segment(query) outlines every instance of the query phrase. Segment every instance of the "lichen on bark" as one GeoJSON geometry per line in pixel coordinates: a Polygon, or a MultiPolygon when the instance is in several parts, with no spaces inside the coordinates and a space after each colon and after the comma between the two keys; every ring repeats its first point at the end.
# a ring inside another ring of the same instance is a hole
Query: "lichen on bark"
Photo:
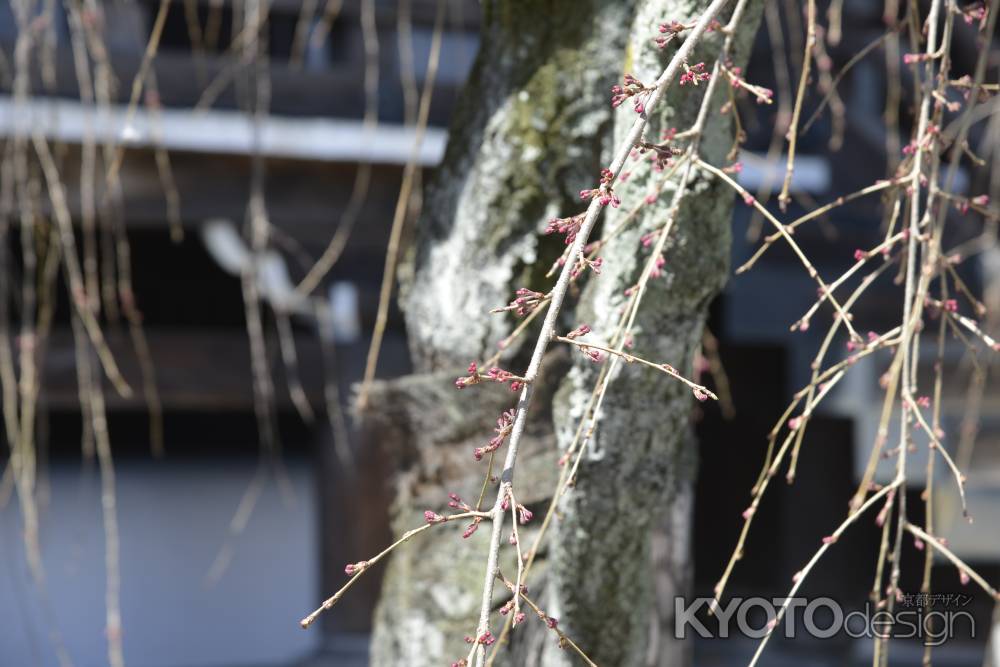
{"type": "Polygon", "coordinates": [[[519,0],[483,2],[482,40],[477,60],[454,119],[444,160],[429,188],[414,247],[401,277],[401,304],[406,313],[409,341],[417,367],[421,372],[462,364],[491,354],[510,325],[504,317],[487,317],[489,309],[506,303],[536,261],[556,258],[560,242],[538,237],[547,219],[578,205],[578,190],[597,181],[602,146],[608,141],[611,116],[606,93],[619,72],[633,0],[519,0]]]}

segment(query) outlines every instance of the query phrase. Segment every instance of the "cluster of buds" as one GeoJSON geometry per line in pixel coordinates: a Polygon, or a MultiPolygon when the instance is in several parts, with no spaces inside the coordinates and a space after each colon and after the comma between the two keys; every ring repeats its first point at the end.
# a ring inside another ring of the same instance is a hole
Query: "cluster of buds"
{"type": "Polygon", "coordinates": [[[758,104],[771,104],[773,101],[773,90],[765,87],[755,85],[748,82],[743,76],[741,67],[727,66],[722,69],[729,79],[733,88],[742,89],[754,96],[758,104]]]}
{"type": "Polygon", "coordinates": [[[478,516],[473,518],[473,520],[464,530],[462,534],[462,539],[468,539],[471,535],[475,533],[482,519],[478,516]]]}
{"type": "Polygon", "coordinates": [[[661,171],[665,168],[673,165],[673,158],[683,153],[682,149],[670,145],[669,140],[658,144],[647,142],[638,143],[636,150],[639,154],[651,153],[650,159],[653,163],[653,167],[655,171],[661,171]]]}
{"type": "Polygon", "coordinates": [[[499,449],[512,430],[516,414],[513,408],[502,413],[497,420],[497,424],[494,430],[496,434],[485,446],[474,449],[474,457],[476,461],[481,461],[484,455],[495,451],[499,449]]]}
{"type": "MultiPolygon", "coordinates": [[[[550,270],[550,275],[565,265],[570,255],[568,248],[553,264],[550,270]]],[[[587,244],[582,248],[582,253],[585,257],[591,255],[604,244],[602,241],[595,241],[587,244]]],[[[572,277],[575,278],[580,270],[584,268],[583,264],[578,262],[577,271],[572,277]]],[[[598,270],[603,263],[603,261],[598,263],[598,270]]]]}
{"type": "Polygon", "coordinates": [[[587,324],[583,324],[566,334],[566,338],[573,340],[577,338],[587,334],[591,332],[591,328],[587,324]]]}
{"type": "MultiPolygon", "coordinates": [[[[516,508],[517,510],[519,523],[526,524],[533,518],[533,513],[520,503],[517,503],[516,508]]],[[[511,494],[508,492],[504,497],[500,504],[501,510],[506,511],[510,510],[511,494]]]]}
{"type": "MultiPolygon", "coordinates": [[[[867,251],[859,248],[854,251],[853,257],[856,262],[866,261],[880,253],[884,259],[888,259],[892,252],[892,244],[887,244],[880,248],[874,251],[867,251]]],[[[908,236],[909,229],[902,230],[904,241],[908,236]]]]}
{"type": "Polygon", "coordinates": [[[471,507],[461,499],[461,497],[454,493],[448,493],[449,499],[448,506],[455,509],[462,509],[468,511],[472,511],[471,507]]]}
{"type": "Polygon", "coordinates": [[[849,352],[853,352],[857,350],[862,350],[871,345],[875,344],[879,341],[880,337],[875,331],[869,331],[867,334],[867,343],[860,339],[851,339],[846,343],[846,347],[849,352]]]}
{"type": "Polygon", "coordinates": [[[929,54],[918,52],[914,53],[907,53],[903,55],[903,63],[910,65],[931,60],[935,57],[933,54],[929,54]]]}
{"type": "Polygon", "coordinates": [[[461,389],[484,382],[496,382],[502,384],[510,382],[510,389],[515,392],[519,390],[525,381],[523,378],[498,367],[492,367],[485,373],[481,373],[478,368],[476,362],[471,362],[467,370],[468,375],[456,379],[455,384],[456,388],[461,389]]]}
{"type": "Polygon", "coordinates": [[[963,76],[949,82],[951,87],[958,89],[962,97],[967,101],[971,98],[972,93],[974,89],[978,90],[977,99],[981,102],[987,101],[990,97],[990,92],[981,86],[976,86],[971,76],[967,75],[963,76]]]}
{"type": "Polygon", "coordinates": [[[523,525],[529,523],[533,517],[533,513],[524,506],[519,504],[518,507],[518,516],[519,522],[523,525]]]}
{"type": "MultiPolygon", "coordinates": [[[[424,511],[424,518],[427,523],[433,525],[444,523],[449,521],[449,517],[444,516],[431,510],[424,511]]],[[[463,509],[467,511],[472,511],[472,508],[462,501],[460,497],[453,493],[449,493],[450,500],[448,504],[450,507],[463,509]]],[[[482,519],[480,516],[476,516],[470,525],[466,527],[462,535],[463,538],[468,538],[475,532],[482,519]]]]}
{"type": "Polygon", "coordinates": [[[427,509],[424,513],[424,518],[427,523],[432,525],[446,522],[447,518],[437,513],[427,509]]]}
{"type": "Polygon", "coordinates": [[[633,99],[633,105],[636,113],[641,114],[645,113],[645,102],[656,87],[647,86],[630,74],[625,74],[622,85],[614,85],[611,90],[612,94],[611,103],[612,107],[616,108],[629,99],[633,99]]]}
{"type": "Polygon", "coordinates": [[[878,527],[882,527],[884,525],[893,506],[895,494],[895,489],[893,489],[888,492],[885,503],[875,519],[875,523],[878,527]]]}
{"type": "Polygon", "coordinates": [[[345,566],[344,570],[346,575],[353,576],[361,573],[370,566],[368,561],[360,561],[356,563],[350,563],[345,566]]]}
{"type": "Polygon", "coordinates": [[[656,259],[654,265],[649,274],[651,278],[657,278],[664,274],[663,268],[667,262],[664,257],[661,253],[656,259]]]}
{"type": "MultiPolygon", "coordinates": [[[[924,301],[925,306],[931,319],[937,319],[941,312],[952,313],[957,313],[959,308],[957,299],[948,299],[941,301],[934,300],[927,296],[924,301]]],[[[977,308],[977,313],[981,310],[977,308]]]]}
{"type": "Polygon", "coordinates": [[[985,209],[988,205],[990,200],[989,195],[984,194],[971,198],[963,198],[956,204],[956,208],[963,214],[967,213],[970,208],[985,209]]]}
{"type": "MultiPolygon", "coordinates": [[[[939,127],[934,124],[929,124],[926,129],[924,140],[922,146],[922,151],[927,151],[931,150],[936,139],[939,134],[939,127]]],[[[917,141],[913,140],[902,148],[903,155],[912,155],[916,153],[918,149],[917,141]]]]}
{"type": "Polygon", "coordinates": [[[741,162],[735,162],[730,165],[723,167],[722,170],[724,173],[731,174],[740,174],[743,170],[743,166],[741,162]]]}
{"type": "Polygon", "coordinates": [[[594,363],[599,363],[603,361],[605,357],[603,351],[591,348],[585,345],[581,345],[576,348],[594,363]]]}
{"type": "Polygon", "coordinates": [[[707,81],[711,75],[705,71],[705,63],[701,62],[690,66],[685,62],[683,65],[684,71],[679,80],[679,84],[682,86],[689,84],[696,86],[702,81],[707,81]]]}
{"type": "Polygon", "coordinates": [[[616,208],[620,205],[621,201],[614,193],[611,184],[614,179],[614,175],[610,169],[605,168],[601,170],[600,183],[597,188],[589,189],[584,189],[579,192],[581,200],[598,199],[602,206],[610,205],[616,208]]]}
{"type": "Polygon", "coordinates": [[[988,11],[984,2],[980,1],[971,4],[957,10],[964,20],[967,25],[971,25],[977,21],[979,24],[979,30],[983,30],[986,25],[986,20],[988,16],[988,11]]]}
{"type": "MultiPolygon", "coordinates": [[[[516,292],[516,298],[504,307],[492,309],[490,313],[496,313],[512,311],[518,316],[522,317],[531,313],[542,303],[546,296],[545,294],[525,288],[519,288],[516,292]]],[[[472,366],[470,366],[470,374],[472,371],[472,366]]]]}
{"type": "Polygon", "coordinates": [[[572,244],[581,227],[586,214],[578,214],[578,215],[562,218],[554,218],[549,221],[544,233],[549,234],[558,233],[565,234],[565,243],[568,245],[572,244]]]}
{"type": "MultiPolygon", "coordinates": [[[[515,607],[514,599],[512,597],[498,612],[503,616],[505,616],[513,611],[515,607]]],[[[523,612],[517,612],[513,618],[512,625],[515,627],[524,621],[526,617],[523,612]]]]}
{"type": "Polygon", "coordinates": [[[471,644],[475,643],[480,645],[489,646],[495,643],[496,639],[488,629],[479,636],[475,638],[468,636],[465,637],[466,643],[471,644]]]}
{"type": "Polygon", "coordinates": [[[670,42],[684,31],[692,27],[672,19],[671,21],[660,24],[658,28],[660,35],[654,39],[655,44],[661,49],[665,48],[670,42]]]}
{"type": "MultiPolygon", "coordinates": [[[[550,629],[558,632],[557,628],[558,624],[558,619],[547,614],[540,608],[534,606],[534,610],[541,621],[550,629]]],[[[515,607],[513,597],[499,612],[503,615],[509,614],[515,607]]],[[[507,589],[513,594],[515,594],[515,584],[504,578],[503,581],[507,589]]],[[[516,625],[524,621],[524,613],[514,616],[514,624],[516,625]]],[[[526,595],[528,591],[526,586],[521,583],[520,590],[520,594],[526,595]]],[[[560,642],[563,640],[560,635],[560,642]]]]}
{"type": "Polygon", "coordinates": [[[595,259],[591,260],[585,254],[581,256],[576,265],[571,272],[571,278],[575,279],[588,268],[589,268],[596,274],[600,275],[603,264],[603,259],[599,257],[595,259]]]}

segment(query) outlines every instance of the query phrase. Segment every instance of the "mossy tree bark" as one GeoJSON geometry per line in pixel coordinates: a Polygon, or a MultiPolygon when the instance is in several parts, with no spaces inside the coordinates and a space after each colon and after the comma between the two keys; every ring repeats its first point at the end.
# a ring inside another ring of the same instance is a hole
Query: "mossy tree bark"
{"type": "MultiPolygon", "coordinates": [[[[611,113],[608,90],[626,70],[652,83],[673,51],[659,51],[652,42],[658,22],[695,18],[708,0],[490,0],[483,3],[482,47],[453,125],[443,165],[430,184],[411,255],[401,273],[401,296],[416,374],[376,385],[363,423],[368,444],[387,448],[398,467],[392,529],[397,535],[421,523],[424,509],[444,511],[449,491],[475,503],[486,467],[473,462],[471,448],[485,444],[498,413],[514,404],[517,397],[494,384],[456,392],[452,383],[471,361],[490,357],[512,321],[487,311],[509,301],[517,288],[547,285],[543,276],[564,247],[560,238],[539,236],[549,218],[582,211],[577,192],[593,185],[612,145],[634,118],[631,107],[611,113]]],[[[533,594],[599,665],[681,664],[683,653],[672,638],[672,595],[685,592],[691,568],[688,545],[694,460],[687,435],[691,392],[664,376],[629,366],[615,378],[591,446],[529,584],[533,594]]],[[[397,551],[387,567],[372,645],[372,665],[441,665],[461,658],[469,651],[462,638],[475,630],[488,529],[464,541],[451,525],[427,532],[397,551]]],[[[641,355],[690,370],[709,302],[725,281],[729,245],[728,226],[733,198],[721,185],[697,178],[666,255],[668,274],[648,290],[633,338],[641,355]]],[[[542,510],[554,489],[560,448],[566,446],[594,381],[595,370],[563,349],[552,352],[543,367],[515,482],[520,501],[542,510]]],[[[605,272],[590,281],[564,319],[567,329],[587,321],[598,335],[614,328],[626,288],[635,283],[644,262],[639,236],[663,224],[666,206],[651,207],[604,250],[605,272]]],[[[531,619],[514,632],[500,662],[515,665],[574,664],[542,624],[531,619]]],[[[668,127],[684,128],[693,123],[701,95],[695,89],[674,87],[649,131],[652,138],[668,127]]],[[[655,175],[636,162],[631,178],[617,189],[625,204],[604,220],[608,230],[644,196],[655,175]]],[[[706,159],[722,164],[733,142],[727,116],[714,113],[703,145],[706,159]]],[[[754,0],[733,64],[743,64],[758,21],[760,0],[754,0]]],[[[710,63],[722,42],[716,34],[699,49],[699,58],[710,63]]],[[[523,350],[515,344],[505,365],[516,372],[523,366],[523,350]]],[[[503,587],[497,587],[497,607],[505,601],[503,587]]],[[[728,94],[721,85],[720,108],[728,94]]]]}

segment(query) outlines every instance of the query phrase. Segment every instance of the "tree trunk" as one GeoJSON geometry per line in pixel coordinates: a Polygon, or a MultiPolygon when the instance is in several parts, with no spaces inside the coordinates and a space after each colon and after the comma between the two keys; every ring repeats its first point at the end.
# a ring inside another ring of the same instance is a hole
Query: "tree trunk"
{"type": "MultiPolygon", "coordinates": [[[[686,647],[674,639],[673,599],[689,591],[692,571],[689,546],[696,458],[688,427],[693,395],[686,385],[644,366],[621,364],[612,382],[572,490],[564,499],[552,549],[553,614],[559,616],[565,632],[601,665],[681,665],[686,663],[686,647]]],[[[643,358],[670,364],[691,378],[709,303],[725,284],[728,267],[733,196],[727,185],[696,172],[667,245],[663,276],[651,280],[635,322],[632,352],[643,358]]],[[[588,282],[576,311],[577,321],[589,324],[595,332],[613,333],[629,298],[625,291],[637,283],[650,255],[640,238],[661,229],[673,190],[669,184],[656,206],[645,207],[635,221],[603,248],[604,267],[599,278],[588,282]]],[[[654,81],[662,70],[665,56],[649,39],[665,19],[689,21],[692,3],[653,0],[641,3],[632,25],[627,71],[643,82],[654,81]],[[678,17],[681,4],[688,10],[678,17]]],[[[582,355],[576,355],[574,367],[558,392],[554,411],[560,447],[569,446],[600,369],[582,355]]],[[[673,86],[646,131],[653,142],[671,127],[681,132],[694,124],[703,96],[691,86],[673,86]]],[[[732,162],[733,134],[729,114],[714,112],[729,101],[729,85],[719,85],[701,145],[702,158],[717,165],[732,162]]],[[[664,177],[639,160],[625,167],[634,171],[616,190],[624,204],[608,212],[603,227],[611,230],[664,177]]],[[[732,64],[744,68],[763,4],[757,1],[748,11],[732,64]]],[[[708,70],[720,50],[720,38],[704,40],[690,64],[704,61],[708,70]]],[[[620,142],[634,119],[634,110],[626,102],[617,112],[614,135],[620,142]]]]}
{"type": "MultiPolygon", "coordinates": [[[[708,0],[494,0],[483,3],[482,46],[455,119],[444,162],[429,187],[411,256],[401,272],[401,295],[416,374],[376,385],[363,424],[367,443],[387,448],[398,467],[392,530],[397,535],[422,523],[423,510],[445,511],[448,491],[473,504],[478,499],[487,463],[474,463],[471,449],[487,443],[495,418],[517,398],[497,384],[456,391],[453,382],[471,361],[488,358],[511,328],[513,320],[487,312],[510,301],[517,287],[545,290],[545,273],[565,247],[561,238],[540,236],[547,219],[580,211],[579,190],[594,185],[613,138],[620,140],[636,113],[629,106],[612,115],[608,91],[625,70],[651,84],[674,49],[658,50],[653,43],[660,21],[692,19],[708,0]]],[[[691,391],[664,375],[629,366],[615,379],[587,454],[528,583],[533,595],[598,665],[682,664],[684,652],[672,638],[672,597],[686,590],[691,575],[689,543],[694,459],[687,427],[691,391]]],[[[463,636],[474,633],[489,529],[462,540],[460,527],[445,525],[429,530],[396,551],[387,568],[372,641],[372,665],[445,665],[468,654],[463,636]]],[[[726,280],[732,195],[719,184],[696,178],[666,254],[666,275],[649,286],[635,330],[635,349],[642,356],[690,370],[708,304],[726,280]]],[[[542,368],[521,453],[516,488],[520,501],[542,511],[555,486],[559,449],[569,443],[596,376],[595,366],[562,348],[551,353],[542,368]]],[[[662,223],[667,206],[646,207],[628,229],[605,247],[603,274],[589,277],[575,310],[566,307],[565,331],[586,321],[598,339],[615,325],[626,288],[635,283],[646,259],[638,239],[662,223]]],[[[574,658],[556,646],[554,634],[534,618],[516,628],[498,663],[516,665],[571,665],[574,658]]],[[[650,125],[650,138],[671,125],[683,130],[695,120],[701,89],[674,87],[650,125]]],[[[643,160],[627,167],[634,174],[617,188],[623,208],[606,213],[604,229],[610,229],[644,196],[655,175],[643,160]]],[[[705,159],[722,164],[733,142],[727,115],[714,113],[702,146],[705,159]]],[[[503,366],[518,373],[535,334],[530,331],[507,351],[503,366]]],[[[757,24],[761,2],[747,16],[734,65],[742,65],[757,24]]],[[[713,34],[696,53],[711,63],[722,41],[713,34]]],[[[504,548],[501,570],[514,572],[512,549],[504,548]]],[[[510,595],[498,585],[496,607],[510,595]]],[[[725,86],[720,86],[719,107],[726,101],[725,86]]]]}
{"type": "Polygon", "coordinates": [[[1000,603],[994,607],[993,617],[991,626],[988,631],[989,632],[984,657],[984,667],[1000,667],[1000,603]]]}

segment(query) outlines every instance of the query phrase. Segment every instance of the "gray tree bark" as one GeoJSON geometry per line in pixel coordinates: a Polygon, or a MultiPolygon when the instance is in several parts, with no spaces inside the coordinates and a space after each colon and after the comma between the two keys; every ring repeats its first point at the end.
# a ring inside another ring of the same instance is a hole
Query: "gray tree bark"
{"type": "MultiPolygon", "coordinates": [[[[692,571],[690,547],[695,457],[688,425],[693,394],[685,385],[645,367],[622,364],[610,387],[597,426],[578,473],[576,484],[564,500],[552,550],[552,598],[568,636],[580,638],[588,654],[602,656],[601,665],[683,665],[688,659],[687,646],[673,639],[673,599],[689,591],[692,571]]],[[[651,281],[635,322],[632,350],[640,357],[671,364],[690,378],[709,303],[725,283],[729,265],[730,222],[734,197],[726,184],[698,176],[691,183],[665,253],[665,276],[651,281]]],[[[606,264],[599,279],[588,281],[575,315],[598,332],[613,332],[628,301],[625,291],[638,282],[648,257],[639,239],[662,227],[673,188],[669,184],[657,207],[651,207],[601,251],[606,264]]],[[[633,21],[626,70],[644,82],[655,80],[663,68],[664,55],[649,39],[663,19],[676,17],[681,3],[660,0],[641,3],[633,21]]],[[[554,412],[559,445],[569,446],[600,369],[578,354],[570,373],[557,395],[554,412]]],[[[694,124],[703,96],[689,86],[673,86],[646,134],[654,140],[670,127],[682,131],[694,124]]],[[[712,113],[701,144],[701,156],[710,163],[725,164],[734,143],[729,114],[712,113]]],[[[604,229],[614,228],[633,203],[641,200],[663,176],[647,168],[636,168],[627,181],[615,189],[626,204],[608,213],[604,229]]],[[[753,3],[734,51],[734,65],[744,66],[763,4],[753,3]]],[[[721,40],[709,38],[698,49],[690,64],[714,62],[721,40]]],[[[635,113],[631,108],[619,108],[615,126],[616,140],[624,137],[635,113]]],[[[729,99],[728,85],[719,85],[712,106],[719,110],[729,99]]],[[[683,21],[695,13],[697,3],[686,3],[683,21]]]]}
{"type": "MultiPolygon", "coordinates": [[[[471,361],[490,357],[512,322],[487,311],[508,302],[517,288],[549,284],[542,276],[563,249],[562,238],[539,236],[547,219],[580,211],[579,189],[593,186],[613,138],[621,138],[635,116],[630,107],[611,114],[608,90],[626,71],[652,83],[673,51],[653,46],[659,22],[696,17],[708,0],[492,0],[483,3],[482,46],[452,128],[444,163],[429,187],[411,258],[401,273],[401,296],[416,373],[376,385],[363,423],[368,444],[386,447],[398,465],[392,527],[396,535],[421,523],[424,509],[444,511],[449,491],[475,503],[486,467],[473,462],[472,449],[488,441],[495,418],[517,397],[495,384],[456,391],[452,383],[471,361]]],[[[673,596],[687,590],[691,571],[689,540],[695,463],[687,426],[692,397],[687,387],[654,372],[628,366],[615,378],[588,453],[528,584],[532,593],[593,660],[602,665],[680,665],[686,653],[672,638],[673,596]]],[[[448,525],[411,540],[390,559],[375,620],[372,665],[445,665],[469,652],[462,638],[474,631],[485,559],[488,528],[465,540],[448,525]]],[[[723,285],[727,271],[732,195],[719,184],[697,178],[666,255],[666,273],[647,292],[633,337],[638,354],[690,371],[709,302],[723,285]]],[[[541,510],[554,489],[560,450],[569,443],[596,376],[596,367],[564,349],[552,352],[543,367],[515,483],[519,500],[541,510]]],[[[628,230],[605,247],[603,275],[590,277],[575,309],[566,308],[566,330],[586,321],[598,336],[614,328],[627,288],[636,282],[645,260],[638,238],[663,224],[666,206],[647,207],[628,230]]],[[[532,618],[515,631],[499,662],[514,665],[574,665],[543,624],[532,618]]],[[[701,97],[698,89],[674,87],[649,129],[652,138],[671,125],[683,129],[693,123],[701,97]]],[[[636,163],[632,177],[616,189],[625,204],[604,219],[609,230],[645,195],[653,177],[636,163]]],[[[722,164],[733,141],[727,115],[714,114],[702,147],[707,160],[722,164]]],[[[756,0],[742,31],[734,65],[744,64],[763,4],[756,0]]],[[[711,63],[722,42],[717,34],[701,45],[698,58],[711,63]]],[[[504,366],[518,373],[524,356],[516,344],[504,366]]],[[[502,571],[513,572],[511,549],[506,549],[502,571]]],[[[496,607],[505,602],[504,587],[497,587],[496,607]]]]}
{"type": "Polygon", "coordinates": [[[988,631],[989,631],[988,639],[984,656],[984,667],[1000,667],[1000,603],[995,607],[991,626],[988,631]]]}

